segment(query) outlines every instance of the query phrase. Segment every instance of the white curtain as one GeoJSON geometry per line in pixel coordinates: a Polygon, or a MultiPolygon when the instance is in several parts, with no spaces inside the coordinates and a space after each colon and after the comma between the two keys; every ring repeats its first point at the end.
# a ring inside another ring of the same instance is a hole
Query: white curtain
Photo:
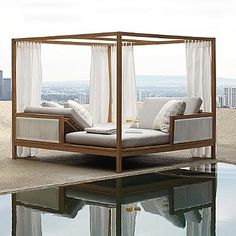
{"type": "Polygon", "coordinates": [[[163,217],[168,221],[174,225],[178,227],[183,228],[185,227],[185,220],[184,213],[171,214],[170,211],[170,204],[169,206],[170,200],[168,195],[163,195],[165,196],[162,196],[152,199],[141,202],[141,204],[143,208],[145,211],[150,213],[159,215],[163,217]]]}
{"type": "Polygon", "coordinates": [[[16,231],[16,235],[19,236],[42,236],[41,217],[41,213],[38,211],[22,206],[17,206],[17,210],[16,231]]]}
{"type": "Polygon", "coordinates": [[[106,46],[92,46],[91,62],[90,81],[90,111],[93,118],[93,122],[96,123],[107,123],[108,119],[109,99],[109,77],[108,54],[108,47],[106,46]]]}
{"type": "MultiPolygon", "coordinates": [[[[36,106],[40,105],[41,101],[42,76],[41,53],[41,43],[21,42],[17,43],[16,56],[16,82],[17,104],[17,112],[23,112],[27,106],[36,106]]],[[[36,154],[36,149],[18,147],[17,154],[19,156],[31,156],[36,154]]]]}
{"type": "MultiPolygon", "coordinates": [[[[187,80],[187,93],[189,97],[201,97],[203,101],[202,109],[206,112],[211,112],[211,92],[210,94],[211,88],[211,43],[203,41],[199,42],[187,41],[186,44],[186,58],[187,80]]],[[[204,147],[202,148],[192,149],[191,152],[193,157],[210,157],[211,153],[210,147],[204,147]]]]}
{"type": "MultiPolygon", "coordinates": [[[[123,44],[122,49],[122,120],[124,124],[126,119],[136,119],[137,106],[136,89],[135,67],[133,46],[132,45],[128,45],[124,46],[123,44]]],[[[113,122],[116,122],[116,87],[117,89],[116,82],[116,73],[117,69],[116,64],[116,52],[117,48],[114,46],[111,51],[112,71],[112,118],[113,122]]]]}
{"type": "MultiPolygon", "coordinates": [[[[116,234],[116,209],[114,208],[108,208],[100,206],[90,206],[90,235],[93,236],[115,236],[116,234]]],[[[127,207],[130,207],[134,209],[137,205],[137,203],[131,203],[133,204],[126,205],[122,205],[121,212],[121,231],[122,231],[121,235],[124,236],[134,236],[135,234],[135,229],[137,212],[133,210],[134,211],[126,211],[127,207]]]]}

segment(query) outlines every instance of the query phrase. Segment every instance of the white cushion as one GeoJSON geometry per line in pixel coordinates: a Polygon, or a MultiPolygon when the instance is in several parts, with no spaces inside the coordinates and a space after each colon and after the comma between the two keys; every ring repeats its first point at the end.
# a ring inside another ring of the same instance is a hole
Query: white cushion
{"type": "Polygon", "coordinates": [[[184,101],[180,100],[171,100],[167,102],[161,109],[154,120],[152,129],[162,130],[160,131],[167,133],[169,132],[170,116],[179,115],[183,115],[185,111],[186,107],[186,103],[184,101]]]}
{"type": "MultiPolygon", "coordinates": [[[[124,148],[137,147],[155,145],[161,144],[165,144],[169,142],[169,134],[156,130],[151,130],[145,129],[140,133],[125,133],[125,131],[122,135],[122,147],[124,148]]],[[[68,133],[66,136],[66,142],[68,143],[72,143],[82,145],[95,146],[108,147],[115,148],[116,146],[116,135],[114,134],[110,135],[106,135],[90,133],[86,133],[85,131],[80,131],[82,132],[76,132],[68,133]]]]}
{"type": "Polygon", "coordinates": [[[63,108],[47,107],[43,107],[39,106],[41,107],[26,107],[24,111],[26,113],[31,113],[46,114],[63,115],[63,116],[71,118],[74,122],[76,122],[78,126],[82,129],[84,129],[92,126],[86,122],[73,108],[63,108]]]}
{"type": "Polygon", "coordinates": [[[41,103],[41,106],[44,107],[50,107],[63,108],[63,106],[55,102],[49,101],[45,101],[41,103]]]}
{"type": "Polygon", "coordinates": [[[92,127],[93,123],[92,121],[92,117],[91,115],[85,107],[82,107],[84,106],[80,104],[75,101],[70,100],[64,105],[66,109],[67,108],[73,108],[78,114],[81,118],[82,123],[84,124],[84,128],[87,128],[92,127]]]}
{"type": "MultiPolygon", "coordinates": [[[[137,116],[141,121],[140,125],[139,127],[143,129],[152,129],[153,122],[158,113],[163,106],[163,105],[169,101],[174,99],[178,100],[182,100],[186,102],[186,109],[184,114],[189,114],[196,113],[198,112],[200,108],[202,103],[202,99],[198,97],[194,98],[190,97],[160,97],[156,98],[146,98],[137,116]]],[[[131,127],[135,128],[135,124],[131,127]]]]}

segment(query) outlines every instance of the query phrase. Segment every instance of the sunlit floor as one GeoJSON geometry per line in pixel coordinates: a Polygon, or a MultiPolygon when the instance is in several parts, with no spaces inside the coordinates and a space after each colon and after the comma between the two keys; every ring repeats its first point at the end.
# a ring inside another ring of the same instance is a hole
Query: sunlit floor
{"type": "Polygon", "coordinates": [[[115,235],[136,236],[151,235],[200,236],[216,236],[234,235],[236,228],[236,211],[235,204],[236,194],[235,190],[236,166],[229,164],[220,163],[211,165],[199,165],[152,174],[101,181],[77,185],[61,186],[21,192],[0,196],[0,236],[17,235],[21,236],[30,235],[71,236],[75,235],[92,236],[115,235]]]}

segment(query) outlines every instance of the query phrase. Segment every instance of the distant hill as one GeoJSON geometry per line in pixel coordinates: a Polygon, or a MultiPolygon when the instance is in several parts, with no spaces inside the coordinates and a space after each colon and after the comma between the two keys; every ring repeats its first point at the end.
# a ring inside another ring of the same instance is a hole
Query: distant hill
{"type": "MultiPolygon", "coordinates": [[[[187,85],[187,80],[186,76],[166,76],[156,75],[151,76],[139,75],[137,76],[136,77],[137,85],[142,86],[154,86],[163,87],[186,87],[187,85]]],[[[218,79],[217,77],[217,85],[218,87],[231,86],[236,86],[236,79],[232,79],[219,77],[218,79]]]]}
{"type": "MultiPolygon", "coordinates": [[[[187,85],[187,81],[186,76],[176,76],[156,75],[138,75],[136,76],[137,86],[144,87],[186,87],[187,85]]],[[[79,80],[77,81],[48,81],[43,83],[43,86],[47,86],[66,87],[77,87],[82,85],[85,86],[89,86],[89,80],[79,80]]],[[[219,77],[221,78],[217,78],[217,87],[231,86],[235,86],[236,88],[236,79],[223,78],[219,77]]]]}
{"type": "Polygon", "coordinates": [[[142,75],[137,75],[136,78],[137,86],[152,87],[186,87],[187,85],[187,80],[185,76],[168,76],[154,75],[150,76],[142,75]]]}

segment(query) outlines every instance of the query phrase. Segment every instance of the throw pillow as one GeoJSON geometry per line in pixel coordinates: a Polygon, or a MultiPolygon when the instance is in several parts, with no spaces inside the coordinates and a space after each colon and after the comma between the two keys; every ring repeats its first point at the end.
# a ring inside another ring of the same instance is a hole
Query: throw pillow
{"type": "Polygon", "coordinates": [[[153,129],[157,129],[163,132],[168,133],[169,131],[170,116],[179,115],[183,115],[185,111],[186,107],[186,103],[184,101],[180,100],[170,100],[163,106],[157,115],[153,123],[153,129]]]}

